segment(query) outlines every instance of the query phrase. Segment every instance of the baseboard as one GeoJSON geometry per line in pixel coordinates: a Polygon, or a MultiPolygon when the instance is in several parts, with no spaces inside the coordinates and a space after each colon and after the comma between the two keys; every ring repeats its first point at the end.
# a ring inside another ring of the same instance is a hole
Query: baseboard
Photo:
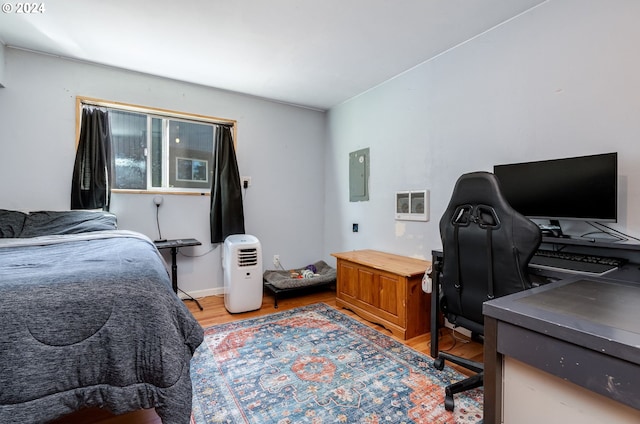
{"type": "MultiPolygon", "coordinates": [[[[224,295],[224,287],[215,287],[217,288],[205,289],[207,290],[188,291],[184,291],[194,298],[201,298],[209,296],[215,296],[224,295]]],[[[190,298],[186,294],[179,290],[178,295],[180,299],[186,299],[190,298]]]]}

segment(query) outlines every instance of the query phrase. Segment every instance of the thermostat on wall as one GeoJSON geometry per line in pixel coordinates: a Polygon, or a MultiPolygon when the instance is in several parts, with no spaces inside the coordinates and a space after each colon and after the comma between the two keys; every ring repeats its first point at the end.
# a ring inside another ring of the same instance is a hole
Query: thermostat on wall
{"type": "Polygon", "coordinates": [[[401,220],[424,221],[429,221],[429,190],[419,190],[417,191],[402,191],[396,192],[395,201],[395,220],[401,220]]]}

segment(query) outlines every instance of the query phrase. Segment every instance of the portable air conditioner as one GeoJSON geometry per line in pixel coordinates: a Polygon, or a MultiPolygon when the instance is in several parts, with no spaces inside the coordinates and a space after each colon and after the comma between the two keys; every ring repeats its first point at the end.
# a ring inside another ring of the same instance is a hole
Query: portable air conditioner
{"type": "Polygon", "coordinates": [[[231,313],[237,313],[255,310],[260,308],[262,304],[263,287],[261,246],[259,241],[255,236],[242,234],[228,236],[225,241],[222,262],[224,277],[224,301],[226,309],[231,313]]]}

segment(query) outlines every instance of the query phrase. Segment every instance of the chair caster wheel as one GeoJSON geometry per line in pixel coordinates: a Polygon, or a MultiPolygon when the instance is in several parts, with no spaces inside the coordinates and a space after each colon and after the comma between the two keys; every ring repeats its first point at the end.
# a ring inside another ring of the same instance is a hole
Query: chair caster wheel
{"type": "Polygon", "coordinates": [[[453,411],[454,409],[454,401],[453,396],[446,395],[444,405],[445,403],[445,409],[448,411],[453,411]]]}
{"type": "Polygon", "coordinates": [[[434,368],[435,368],[440,371],[444,369],[444,359],[439,357],[435,359],[433,363],[434,368]]]}

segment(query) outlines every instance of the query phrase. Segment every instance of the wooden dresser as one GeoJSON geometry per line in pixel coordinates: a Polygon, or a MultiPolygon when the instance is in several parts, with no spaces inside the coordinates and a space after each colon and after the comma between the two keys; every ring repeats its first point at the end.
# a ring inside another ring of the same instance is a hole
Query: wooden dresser
{"type": "Polygon", "coordinates": [[[428,261],[372,250],[360,250],[333,254],[337,259],[337,292],[336,304],[349,310],[370,321],[381,325],[391,331],[396,336],[402,339],[408,339],[428,332],[430,327],[430,295],[423,292],[421,286],[422,277],[430,264],[428,261]]]}

